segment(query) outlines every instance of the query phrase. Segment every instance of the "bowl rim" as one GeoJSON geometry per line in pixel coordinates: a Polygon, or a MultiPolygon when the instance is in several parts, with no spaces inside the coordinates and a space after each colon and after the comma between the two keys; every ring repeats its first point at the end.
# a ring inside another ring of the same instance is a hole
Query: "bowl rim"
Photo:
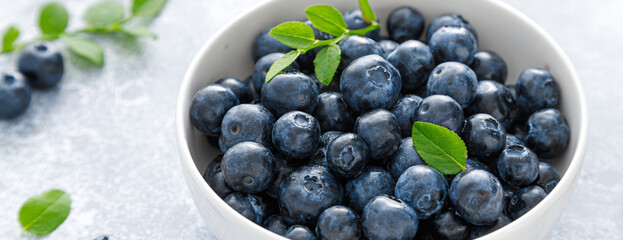
{"type": "MultiPolygon", "coordinates": [[[[558,43],[539,25],[526,15],[509,4],[498,0],[480,0],[499,8],[533,28],[547,43],[562,60],[563,65],[569,69],[570,81],[576,86],[574,90],[579,102],[578,110],[580,116],[578,138],[578,142],[570,163],[558,184],[540,203],[521,217],[500,229],[509,229],[522,224],[538,212],[543,211],[546,206],[551,206],[556,201],[561,198],[565,190],[574,190],[570,188],[575,182],[583,164],[588,138],[588,128],[589,124],[587,103],[584,88],[575,67],[558,43]]],[[[185,93],[190,86],[194,75],[201,66],[201,59],[208,54],[208,50],[213,46],[215,41],[221,37],[226,30],[230,28],[243,18],[253,12],[264,8],[279,0],[267,0],[256,4],[239,14],[234,18],[218,28],[202,46],[194,57],[186,71],[178,92],[175,116],[176,134],[182,169],[195,169],[195,171],[189,171],[189,177],[196,182],[202,182],[199,187],[202,192],[206,192],[213,198],[221,199],[203,179],[202,174],[195,164],[190,152],[185,126],[190,123],[184,122],[184,116],[188,114],[185,107],[190,100],[185,93]]],[[[228,206],[224,201],[217,201],[218,207],[223,207],[246,227],[265,232],[273,237],[284,238],[247,219],[228,206]]],[[[500,231],[495,231],[479,239],[493,239],[499,236],[500,231]]]]}

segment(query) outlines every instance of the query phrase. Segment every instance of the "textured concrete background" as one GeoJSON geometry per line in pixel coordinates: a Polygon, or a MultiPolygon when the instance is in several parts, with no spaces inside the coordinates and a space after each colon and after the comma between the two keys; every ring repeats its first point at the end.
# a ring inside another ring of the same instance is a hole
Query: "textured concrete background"
{"type": "MultiPolygon", "coordinates": [[[[195,207],[182,178],[174,130],[174,113],[178,88],[186,68],[201,45],[220,26],[245,9],[255,4],[253,0],[235,1],[193,1],[171,0],[151,26],[160,38],[156,41],[142,39],[137,41],[104,37],[96,39],[105,47],[106,63],[103,68],[93,68],[82,60],[67,54],[66,74],[58,88],[45,92],[35,91],[30,108],[23,116],[11,121],[0,121],[0,239],[20,239],[20,226],[16,219],[20,205],[29,197],[52,188],[60,188],[70,193],[73,201],[72,211],[67,221],[45,239],[91,239],[102,234],[109,234],[118,239],[211,239],[211,234],[195,207]]],[[[550,239],[623,239],[623,233],[623,183],[619,180],[623,173],[623,154],[618,150],[623,144],[623,109],[621,53],[623,53],[622,2],[615,0],[586,1],[578,0],[506,0],[545,28],[561,45],[577,68],[587,92],[591,124],[586,162],[574,196],[556,227],[550,234],[550,239]]],[[[35,15],[42,1],[0,0],[0,29],[11,23],[18,24],[26,36],[36,35],[35,15]]],[[[82,27],[81,15],[87,6],[96,1],[62,0],[71,13],[70,28],[82,27]]],[[[15,56],[1,55],[0,70],[15,68],[15,56]]]]}

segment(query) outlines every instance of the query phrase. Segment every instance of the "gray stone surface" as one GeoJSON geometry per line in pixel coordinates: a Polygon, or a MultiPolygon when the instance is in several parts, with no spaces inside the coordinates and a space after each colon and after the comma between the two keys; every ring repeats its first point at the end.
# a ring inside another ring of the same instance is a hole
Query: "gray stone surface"
{"type": "MultiPolygon", "coordinates": [[[[201,45],[220,26],[255,2],[251,0],[237,1],[193,1],[171,0],[160,17],[150,25],[160,38],[155,41],[144,39],[137,41],[104,37],[95,40],[105,46],[106,62],[104,68],[95,68],[68,54],[66,74],[59,88],[47,92],[35,91],[31,105],[25,115],[11,121],[0,121],[0,235],[2,239],[20,239],[20,226],[16,219],[21,203],[31,196],[55,187],[70,192],[73,202],[72,211],[67,221],[45,239],[91,239],[102,234],[109,234],[116,239],[212,239],[210,232],[194,206],[182,177],[175,137],[174,118],[177,91],[186,68],[201,45]]],[[[614,0],[591,1],[571,0],[505,0],[540,24],[557,40],[576,66],[584,84],[588,98],[591,125],[589,145],[583,171],[575,194],[549,239],[623,239],[623,206],[619,203],[623,195],[623,184],[618,178],[623,175],[623,155],[619,149],[623,142],[623,109],[621,53],[623,53],[622,2],[614,0]]],[[[26,37],[36,35],[35,12],[43,1],[0,0],[0,29],[11,23],[17,23],[26,37]]],[[[92,1],[62,0],[71,13],[70,28],[81,27],[81,14],[92,1]]],[[[14,68],[15,56],[1,55],[0,70],[14,68]]]]}

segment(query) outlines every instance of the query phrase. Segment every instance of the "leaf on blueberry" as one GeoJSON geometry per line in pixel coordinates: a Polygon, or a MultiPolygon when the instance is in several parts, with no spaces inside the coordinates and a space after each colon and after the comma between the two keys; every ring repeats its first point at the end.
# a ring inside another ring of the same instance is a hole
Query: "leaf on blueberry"
{"type": "Polygon", "coordinates": [[[2,47],[2,52],[6,52],[10,51],[14,49],[13,44],[15,42],[19,35],[19,29],[15,26],[10,26],[4,34],[3,36],[2,47]]]}
{"type": "Polygon", "coordinates": [[[270,30],[269,34],[284,44],[296,49],[301,49],[309,47],[314,43],[315,39],[313,29],[309,26],[301,22],[295,21],[290,21],[278,25],[270,30]]]}
{"type": "Polygon", "coordinates": [[[65,43],[69,50],[77,55],[82,57],[99,66],[103,65],[104,59],[103,51],[99,45],[91,40],[83,38],[73,37],[75,36],[69,36],[63,35],[60,40],[65,43]]]}
{"type": "Polygon", "coordinates": [[[329,85],[339,65],[341,58],[341,50],[339,46],[335,44],[333,44],[325,47],[318,52],[314,60],[315,72],[317,79],[323,84],[327,86],[329,85]]]}
{"type": "Polygon", "coordinates": [[[325,32],[337,37],[345,33],[347,29],[347,25],[343,17],[339,11],[335,7],[328,5],[313,5],[306,8],[305,11],[306,15],[313,25],[318,29],[325,32]]]}
{"type": "Polygon", "coordinates": [[[150,18],[157,16],[160,13],[166,2],[166,0],[134,0],[133,2],[132,9],[132,13],[134,16],[150,18]]]}
{"type": "Polygon", "coordinates": [[[376,16],[369,3],[367,0],[359,0],[360,10],[361,10],[363,19],[368,22],[371,23],[376,21],[376,16]]]}
{"type": "Polygon", "coordinates": [[[39,23],[40,28],[43,34],[54,35],[62,33],[68,25],[68,14],[64,6],[58,3],[53,2],[45,5],[42,9],[40,14],[39,23]]]}
{"type": "Polygon", "coordinates": [[[445,127],[425,122],[415,122],[412,129],[412,138],[415,149],[420,156],[429,166],[434,168],[443,174],[456,174],[463,170],[466,170],[465,165],[466,165],[467,151],[465,144],[457,134],[445,127]]]}
{"type": "Polygon", "coordinates": [[[28,232],[36,236],[44,236],[55,230],[59,225],[63,223],[70,213],[71,205],[71,200],[68,194],[60,190],[54,189],[32,197],[27,200],[22,206],[19,212],[19,221],[23,228],[23,232],[28,232]]]}
{"type": "Polygon", "coordinates": [[[92,6],[87,9],[84,16],[84,20],[90,25],[96,27],[104,27],[119,21],[124,18],[124,8],[121,3],[110,0],[106,0],[96,4],[92,6]]]}
{"type": "Polygon", "coordinates": [[[292,50],[274,62],[271,66],[266,76],[265,81],[268,82],[283,70],[296,60],[296,59],[300,54],[300,52],[296,50],[292,50]]]}

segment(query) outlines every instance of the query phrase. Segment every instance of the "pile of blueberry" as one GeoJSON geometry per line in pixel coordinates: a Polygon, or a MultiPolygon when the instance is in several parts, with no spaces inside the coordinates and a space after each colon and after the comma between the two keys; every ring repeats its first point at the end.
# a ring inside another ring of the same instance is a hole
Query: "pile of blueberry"
{"type": "MultiPolygon", "coordinates": [[[[263,31],[253,44],[254,72],[246,81],[224,78],[199,90],[194,96],[190,110],[191,123],[224,153],[211,162],[204,174],[206,182],[231,207],[250,220],[280,235],[293,239],[471,239],[488,234],[520,217],[540,202],[561,180],[555,168],[539,159],[552,159],[562,154],[567,147],[570,133],[564,116],[554,108],[558,103],[558,85],[548,71],[535,68],[525,69],[514,86],[506,86],[507,66],[503,59],[493,51],[477,51],[478,38],[472,26],[458,14],[442,14],[431,20],[425,34],[427,44],[417,40],[424,32],[425,20],[419,11],[411,7],[400,7],[390,14],[387,26],[390,38],[381,40],[378,30],[362,36],[350,36],[339,43],[343,53],[338,73],[329,86],[320,85],[313,74],[312,50],[269,82],[263,81],[271,64],[290,49],[263,31]],[[415,121],[429,122],[446,127],[460,135],[468,149],[467,170],[455,175],[445,175],[426,165],[413,146],[411,130],[415,121]]],[[[350,29],[365,27],[360,10],[352,10],[343,15],[350,29]]],[[[331,36],[315,29],[316,39],[327,39],[331,36]]]]}
{"type": "Polygon", "coordinates": [[[18,58],[18,72],[10,72],[0,73],[0,119],[7,119],[14,118],[22,114],[28,108],[31,97],[31,88],[42,89],[49,89],[55,86],[61,79],[64,71],[63,58],[59,51],[54,47],[45,43],[35,43],[22,50],[18,58]]]}

